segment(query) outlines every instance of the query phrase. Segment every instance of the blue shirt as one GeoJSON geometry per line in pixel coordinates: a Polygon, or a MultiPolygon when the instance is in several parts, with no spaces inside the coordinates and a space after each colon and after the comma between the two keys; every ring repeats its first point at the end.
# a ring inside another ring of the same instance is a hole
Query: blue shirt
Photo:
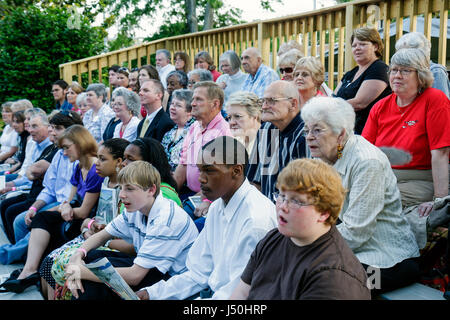
{"type": "MultiPolygon", "coordinates": [[[[39,157],[46,147],[47,147],[52,144],[52,143],[49,138],[44,139],[41,143],[34,143],[34,147],[33,152],[31,156],[31,163],[34,163],[39,157]]],[[[15,186],[27,187],[31,187],[32,183],[26,176],[25,174],[18,178],[13,181],[15,186]]]]}
{"type": "Polygon", "coordinates": [[[57,110],[64,111],[68,111],[72,110],[73,107],[72,104],[71,104],[67,102],[69,101],[65,100],[62,105],[58,102],[56,103],[55,108],[57,110]]]}
{"type": "Polygon", "coordinates": [[[262,63],[253,77],[250,73],[247,78],[244,82],[242,87],[242,91],[247,91],[255,93],[259,98],[262,98],[266,89],[271,83],[280,79],[277,73],[272,69],[268,67],[263,64],[262,63]]]}
{"type": "Polygon", "coordinates": [[[62,202],[67,199],[70,194],[72,186],[70,182],[74,169],[78,163],[78,161],[71,163],[68,157],[63,155],[63,151],[61,148],[55,155],[44,177],[43,184],[44,188],[37,197],[37,200],[41,200],[48,204],[55,202],[62,202]]]}

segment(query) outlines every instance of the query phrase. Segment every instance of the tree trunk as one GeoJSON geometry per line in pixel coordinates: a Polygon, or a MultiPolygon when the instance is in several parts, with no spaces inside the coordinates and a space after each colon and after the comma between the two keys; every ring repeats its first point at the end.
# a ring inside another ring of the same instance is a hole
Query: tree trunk
{"type": "Polygon", "coordinates": [[[214,9],[211,5],[210,1],[208,1],[206,6],[205,9],[205,13],[204,26],[203,30],[208,30],[213,28],[214,14],[214,9]]]}
{"type": "Polygon", "coordinates": [[[186,0],[186,13],[188,29],[190,33],[193,33],[198,31],[198,23],[196,15],[196,0],[186,0]]]}

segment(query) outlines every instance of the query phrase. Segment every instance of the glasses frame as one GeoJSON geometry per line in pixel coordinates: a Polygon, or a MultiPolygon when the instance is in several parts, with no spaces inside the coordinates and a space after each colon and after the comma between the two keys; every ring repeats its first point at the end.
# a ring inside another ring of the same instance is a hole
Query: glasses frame
{"type": "Polygon", "coordinates": [[[294,72],[294,68],[290,67],[286,67],[288,68],[279,68],[279,70],[280,74],[287,73],[289,74],[294,72]],[[291,71],[288,71],[289,70],[291,71]]]}
{"type": "Polygon", "coordinates": [[[416,72],[418,71],[414,69],[413,70],[407,69],[394,68],[390,68],[388,72],[388,74],[391,76],[395,76],[398,72],[403,77],[409,76],[411,73],[416,72]]]}
{"type": "Polygon", "coordinates": [[[294,99],[291,97],[288,97],[284,98],[261,98],[257,100],[258,104],[263,105],[266,103],[266,104],[270,106],[274,106],[276,102],[287,100],[289,100],[294,99]],[[270,99],[270,102],[268,102],[268,99],[270,99]]]}
{"type": "Polygon", "coordinates": [[[272,193],[273,199],[274,199],[277,206],[279,206],[285,203],[286,201],[288,208],[289,208],[293,210],[298,209],[305,207],[311,206],[314,204],[307,203],[303,203],[295,199],[287,199],[286,196],[280,194],[280,192],[274,192],[272,193]]]}

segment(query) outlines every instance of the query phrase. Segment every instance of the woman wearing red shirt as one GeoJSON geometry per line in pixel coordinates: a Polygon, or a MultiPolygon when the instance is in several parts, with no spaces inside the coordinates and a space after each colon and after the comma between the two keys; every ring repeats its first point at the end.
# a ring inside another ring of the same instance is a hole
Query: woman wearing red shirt
{"type": "Polygon", "coordinates": [[[420,49],[401,49],[392,56],[389,74],[389,80],[393,93],[377,103],[372,109],[362,134],[367,140],[379,147],[393,147],[404,150],[410,153],[412,158],[409,163],[398,166],[391,166],[396,174],[404,208],[409,207],[407,217],[419,243],[420,249],[426,244],[426,227],[436,228],[426,218],[433,209],[434,200],[448,196],[449,169],[450,131],[445,129],[450,122],[450,106],[449,99],[439,90],[431,88],[433,77],[429,68],[430,64],[429,60],[420,49]]]}

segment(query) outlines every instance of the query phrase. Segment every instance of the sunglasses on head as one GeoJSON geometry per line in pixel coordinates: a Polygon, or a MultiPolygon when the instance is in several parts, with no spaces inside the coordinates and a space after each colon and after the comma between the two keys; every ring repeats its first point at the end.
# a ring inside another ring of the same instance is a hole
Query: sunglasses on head
{"type": "Polygon", "coordinates": [[[281,74],[284,73],[291,73],[295,70],[291,67],[286,67],[288,68],[279,68],[279,70],[281,74]]]}
{"type": "Polygon", "coordinates": [[[64,110],[59,112],[61,113],[61,114],[65,116],[67,116],[71,118],[73,118],[73,116],[68,110],[64,110]]]}

